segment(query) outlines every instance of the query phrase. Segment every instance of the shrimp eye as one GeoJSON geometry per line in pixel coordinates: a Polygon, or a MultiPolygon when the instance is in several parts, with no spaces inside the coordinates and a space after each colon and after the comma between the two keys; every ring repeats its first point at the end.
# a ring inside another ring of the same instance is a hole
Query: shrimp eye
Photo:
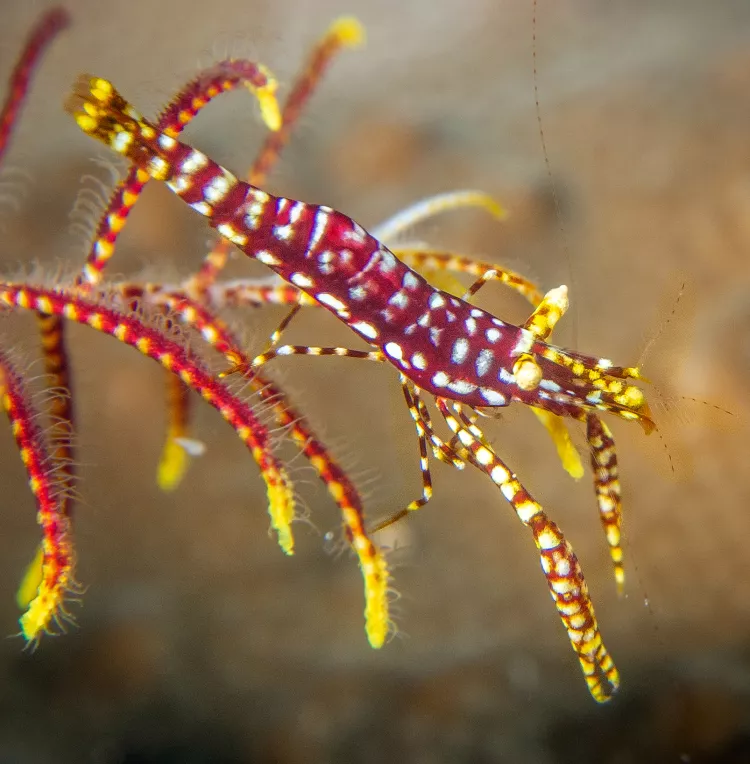
{"type": "Polygon", "coordinates": [[[521,389],[525,391],[531,391],[536,389],[539,385],[542,379],[542,370],[534,358],[528,354],[522,354],[513,366],[513,374],[516,385],[521,389]]]}

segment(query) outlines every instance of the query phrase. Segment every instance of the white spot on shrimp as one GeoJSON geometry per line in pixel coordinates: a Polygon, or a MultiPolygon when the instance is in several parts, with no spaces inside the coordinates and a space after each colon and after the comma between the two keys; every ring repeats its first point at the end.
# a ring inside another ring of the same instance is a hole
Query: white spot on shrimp
{"type": "Polygon", "coordinates": [[[432,327],[429,330],[429,337],[430,341],[435,347],[439,347],[440,343],[440,337],[444,329],[432,327]]]}
{"type": "Polygon", "coordinates": [[[466,318],[464,324],[465,322],[465,327],[469,335],[472,336],[476,333],[477,325],[477,321],[473,318],[466,318]]]}
{"type": "Polygon", "coordinates": [[[191,187],[191,181],[183,175],[179,175],[171,180],[166,182],[167,187],[177,194],[180,195],[191,187]]]}
{"type": "Polygon", "coordinates": [[[314,284],[313,280],[305,274],[300,272],[295,272],[290,275],[290,280],[293,284],[302,288],[311,288],[314,284]]]}
{"type": "Polygon", "coordinates": [[[349,295],[352,300],[357,301],[361,301],[367,298],[367,291],[363,285],[357,285],[349,288],[349,295]]]}
{"type": "Polygon", "coordinates": [[[334,265],[335,253],[329,250],[324,250],[318,257],[318,268],[319,272],[325,275],[330,275],[335,269],[334,265]]]}
{"type": "Polygon", "coordinates": [[[211,206],[207,202],[201,201],[190,204],[190,205],[195,211],[204,216],[209,217],[212,215],[213,211],[211,206]]]}
{"type": "Polygon", "coordinates": [[[494,328],[490,328],[485,331],[485,335],[488,341],[492,343],[496,343],[501,337],[501,333],[498,329],[494,328]]]}
{"type": "Polygon", "coordinates": [[[520,330],[519,338],[512,352],[512,356],[520,355],[525,353],[529,353],[536,337],[528,330],[520,330]]]}
{"type": "Polygon", "coordinates": [[[411,271],[407,271],[404,275],[402,281],[402,286],[406,289],[412,290],[417,289],[420,285],[419,277],[411,271]]]}
{"type": "Polygon", "coordinates": [[[427,360],[424,355],[420,352],[415,352],[411,358],[411,362],[414,367],[419,370],[425,370],[427,366],[427,360]]]}
{"type": "Polygon", "coordinates": [[[475,362],[475,369],[478,377],[484,376],[490,369],[494,359],[494,352],[488,349],[484,348],[480,350],[475,362]]]}
{"type": "Polygon", "coordinates": [[[149,161],[149,174],[159,177],[163,177],[167,171],[168,167],[168,164],[165,160],[158,156],[154,156],[149,161]]]}
{"type": "Polygon", "coordinates": [[[192,174],[198,171],[207,165],[209,160],[207,156],[199,151],[193,150],[185,159],[182,163],[181,167],[181,171],[186,174],[192,174]]]}
{"type": "Polygon", "coordinates": [[[482,387],[480,390],[481,395],[490,406],[503,406],[507,404],[507,398],[502,394],[494,389],[482,387]]]}
{"type": "Polygon", "coordinates": [[[472,393],[477,389],[476,385],[466,380],[460,379],[451,381],[447,386],[451,391],[458,394],[465,395],[472,393]]]}
{"type": "Polygon", "coordinates": [[[449,383],[451,381],[449,376],[443,371],[438,371],[432,378],[432,385],[439,388],[446,387],[449,383]]]}
{"type": "Polygon", "coordinates": [[[455,364],[461,364],[467,357],[470,347],[469,341],[466,338],[460,337],[454,342],[451,352],[451,362],[455,364]]]}
{"type": "Polygon", "coordinates": [[[300,218],[306,207],[305,203],[298,201],[293,204],[293,205],[289,213],[289,222],[292,224],[296,223],[300,218]]]}
{"type": "Polygon", "coordinates": [[[392,271],[396,268],[397,262],[396,258],[390,251],[383,249],[381,255],[380,269],[381,273],[388,273],[392,271]]]}
{"type": "Polygon", "coordinates": [[[247,242],[247,236],[238,232],[228,223],[217,225],[217,231],[224,237],[239,246],[244,246],[247,242]]]}
{"type": "Polygon", "coordinates": [[[347,306],[340,300],[334,296],[328,293],[320,293],[316,295],[316,299],[321,303],[339,312],[346,311],[347,306]]]}
{"type": "Polygon", "coordinates": [[[351,324],[352,328],[369,339],[376,339],[379,333],[375,326],[363,321],[359,321],[351,324]]]}
{"type": "Polygon", "coordinates": [[[542,379],[539,383],[539,387],[540,387],[551,392],[561,392],[561,386],[552,380],[546,379],[542,379]]]}
{"type": "Polygon", "coordinates": [[[471,317],[476,318],[480,318],[484,316],[485,315],[483,311],[479,309],[475,308],[473,308],[470,312],[471,317]]]}
{"type": "Polygon", "coordinates": [[[434,310],[444,306],[446,302],[442,295],[438,292],[433,292],[428,301],[428,305],[431,310],[434,310]]]}
{"type": "Polygon", "coordinates": [[[310,236],[305,254],[305,257],[310,257],[324,235],[330,215],[330,208],[318,207],[315,214],[313,229],[310,236]]]}
{"type": "Polygon", "coordinates": [[[292,237],[293,233],[293,227],[288,224],[286,225],[278,225],[273,227],[273,234],[278,240],[287,242],[292,237]]]}
{"type": "Polygon", "coordinates": [[[258,261],[266,265],[271,266],[279,266],[282,262],[271,253],[265,250],[261,250],[256,252],[255,256],[258,261]]]}
{"type": "Polygon", "coordinates": [[[115,134],[110,141],[113,150],[119,153],[123,154],[127,153],[129,147],[133,140],[133,136],[129,133],[124,131],[115,134]]]}
{"type": "Polygon", "coordinates": [[[165,150],[170,150],[174,148],[176,144],[176,140],[170,136],[164,133],[163,133],[158,137],[158,142],[160,147],[165,150]]]}
{"type": "MultiPolygon", "coordinates": [[[[352,227],[349,231],[345,231],[342,235],[343,238],[353,241],[356,243],[362,243],[366,236],[366,232],[359,224],[352,220],[351,223],[352,227]]],[[[331,212],[330,208],[324,208],[331,212]]]]}
{"type": "Polygon", "coordinates": [[[403,351],[401,347],[398,343],[393,342],[389,342],[385,344],[383,349],[386,354],[392,358],[400,361],[403,357],[403,351]]]}
{"type": "Polygon", "coordinates": [[[206,184],[203,189],[203,195],[205,200],[214,203],[220,202],[226,195],[230,188],[230,183],[228,178],[223,175],[217,175],[206,184]]]}
{"type": "Polygon", "coordinates": [[[404,309],[408,306],[409,302],[409,297],[403,290],[399,290],[390,297],[388,301],[389,304],[397,308],[404,309]]]}

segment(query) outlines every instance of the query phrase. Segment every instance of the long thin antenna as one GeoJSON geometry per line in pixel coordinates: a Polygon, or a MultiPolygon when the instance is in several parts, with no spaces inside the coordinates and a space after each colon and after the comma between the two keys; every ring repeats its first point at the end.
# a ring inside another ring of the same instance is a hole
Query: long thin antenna
{"type": "MultiPolygon", "coordinates": [[[[561,207],[557,188],[551,168],[542,121],[539,93],[538,78],[537,55],[537,0],[533,0],[532,7],[532,53],[533,83],[535,103],[535,107],[539,136],[552,195],[554,207],[568,271],[568,284],[573,296],[577,294],[576,286],[567,235],[563,222],[561,207]]],[[[574,306],[572,318],[572,343],[573,347],[578,347],[578,330],[579,324],[577,306],[574,301],[574,306]]]]}

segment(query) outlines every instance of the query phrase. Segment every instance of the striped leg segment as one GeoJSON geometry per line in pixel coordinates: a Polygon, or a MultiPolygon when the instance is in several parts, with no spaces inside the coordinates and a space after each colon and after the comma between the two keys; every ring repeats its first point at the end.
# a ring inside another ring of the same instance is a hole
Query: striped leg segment
{"type": "Polygon", "coordinates": [[[590,692],[597,702],[606,702],[619,686],[619,674],[602,641],[593,607],[578,559],[557,525],[551,520],[497,455],[478,428],[465,419],[454,416],[445,400],[438,398],[437,405],[448,425],[469,452],[473,463],[488,475],[511,505],[520,521],[530,529],[540,554],[540,562],[559,615],[566,629],[572,646],[577,655],[590,692]]]}
{"type": "Polygon", "coordinates": [[[429,468],[427,431],[419,410],[409,382],[404,376],[400,375],[402,389],[408,409],[416,427],[420,454],[420,468],[422,479],[422,495],[409,503],[406,507],[392,514],[384,520],[379,522],[371,528],[370,532],[374,533],[384,529],[404,518],[411,511],[419,509],[427,504],[433,495],[431,472],[429,468]]]}
{"type": "Polygon", "coordinates": [[[523,296],[533,305],[537,305],[543,298],[542,291],[531,281],[511,270],[498,265],[451,252],[421,248],[396,246],[391,249],[396,256],[415,269],[427,276],[431,272],[444,272],[466,274],[485,281],[496,281],[505,285],[523,296]]]}
{"type": "MultiPolygon", "coordinates": [[[[621,524],[622,520],[621,495],[614,438],[609,428],[598,415],[589,412],[585,416],[586,430],[594,482],[594,486],[602,524],[612,560],[616,585],[619,594],[623,594],[624,584],[623,551],[621,545],[621,524]]],[[[561,287],[548,293],[524,325],[540,339],[547,338],[568,307],[567,288],[561,287]]],[[[572,454],[578,456],[568,438],[559,433],[553,436],[564,465],[568,464],[574,471],[568,470],[575,477],[582,468],[579,460],[571,459],[572,454]]],[[[551,432],[560,420],[547,412],[535,410],[538,416],[552,420],[544,423],[551,432]]],[[[567,437],[567,430],[562,430],[567,437]]]]}
{"type": "Polygon", "coordinates": [[[586,418],[587,438],[590,447],[591,465],[594,476],[595,489],[599,507],[601,522],[610,551],[618,593],[622,595],[624,588],[623,551],[621,545],[621,526],[622,522],[621,493],[614,439],[609,428],[601,418],[593,414],[588,414],[586,418]]]}
{"type": "Polygon", "coordinates": [[[236,355],[230,356],[232,361],[232,368],[221,373],[220,377],[225,377],[235,373],[251,374],[258,369],[277,357],[300,356],[334,356],[381,362],[385,361],[381,351],[363,351],[340,347],[323,347],[299,345],[280,345],[256,356],[250,362],[249,368],[245,365],[246,359],[236,355]]]}

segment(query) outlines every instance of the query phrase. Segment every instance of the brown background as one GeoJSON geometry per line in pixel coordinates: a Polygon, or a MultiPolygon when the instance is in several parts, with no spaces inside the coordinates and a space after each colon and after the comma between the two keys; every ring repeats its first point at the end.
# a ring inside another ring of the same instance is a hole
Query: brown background
{"type": "MultiPolygon", "coordinates": [[[[514,266],[547,287],[569,282],[574,307],[557,334],[559,342],[630,365],[657,334],[644,368],[657,383],[662,439],[615,421],[626,508],[627,599],[616,598],[588,476],[575,485],[561,470],[549,440],[529,411],[512,409],[487,426],[499,451],[567,532],[584,565],[605,636],[623,675],[623,692],[606,708],[591,702],[548,596],[532,543],[488,480],[475,472],[435,468],[436,496],[429,508],[398,526],[393,542],[399,635],[378,653],[363,637],[360,576],[349,554],[335,555],[323,535],[338,528],[333,506],[299,458],[292,464],[311,522],[297,525],[297,555],[288,560],[268,535],[263,493],[256,469],[229,428],[204,406],[197,406],[196,433],[209,447],[175,494],[160,495],[153,477],[162,437],[163,393],[160,370],[110,339],[76,327],[70,332],[80,421],[81,503],[75,520],[80,580],[88,586],[77,629],[24,654],[19,638],[0,643],[0,762],[378,762],[750,761],[750,612],[746,386],[750,375],[750,280],[746,254],[750,241],[750,6],[741,0],[607,3],[542,1],[538,11],[539,98],[552,175],[548,177],[535,118],[530,2],[458,1],[178,2],[73,0],[74,27],[56,42],[41,67],[6,165],[28,177],[0,175],[0,217],[6,273],[14,276],[38,262],[47,276],[82,261],[85,245],[68,220],[84,175],[110,178],[91,158],[110,156],[79,133],[60,107],[74,77],[83,70],[109,77],[146,113],[153,113],[197,68],[229,53],[256,58],[271,66],[286,90],[306,50],[340,13],[355,13],[369,29],[366,49],[344,54],[315,96],[268,190],[337,207],[369,226],[426,194],[470,186],[504,199],[513,216],[502,226],[475,212],[454,213],[419,229],[420,238],[514,266]],[[731,417],[679,396],[706,399],[733,411],[731,417]],[[683,282],[687,295],[672,312],[683,282]]],[[[364,489],[372,519],[400,507],[419,491],[416,444],[392,371],[345,360],[288,359],[274,371],[364,489]]],[[[161,188],[149,188],[122,238],[112,273],[184,276],[197,264],[209,238],[206,227],[161,188]]],[[[0,433],[2,502],[0,623],[7,634],[15,631],[14,591],[39,535],[23,472],[8,428],[0,433]]],[[[236,93],[210,106],[187,134],[194,143],[241,172],[263,134],[252,99],[236,93]]],[[[3,0],[0,72],[8,72],[41,5],[3,0]]],[[[290,342],[351,343],[350,334],[326,316],[307,311],[288,333],[290,342]]],[[[3,319],[2,335],[34,377],[36,344],[29,317],[3,319]]],[[[250,347],[259,347],[282,314],[271,309],[237,317],[250,347]]],[[[508,320],[524,320],[525,305],[492,286],[480,302],[508,320]]],[[[232,273],[261,272],[239,262],[232,273]]]]}

